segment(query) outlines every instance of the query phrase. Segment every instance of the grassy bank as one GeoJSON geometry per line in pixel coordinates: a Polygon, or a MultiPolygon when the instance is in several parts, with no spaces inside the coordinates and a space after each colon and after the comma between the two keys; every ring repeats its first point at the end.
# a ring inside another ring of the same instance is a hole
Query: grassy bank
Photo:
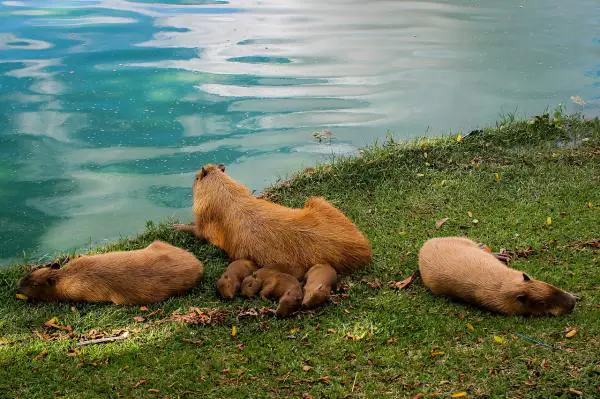
{"type": "Polygon", "coordinates": [[[188,295],[144,308],[82,304],[31,304],[14,300],[14,285],[24,268],[18,265],[0,273],[0,397],[32,398],[181,397],[448,397],[452,396],[531,398],[600,396],[600,172],[600,122],[559,115],[559,121],[543,116],[526,121],[504,121],[457,141],[456,137],[387,144],[363,150],[362,156],[304,172],[268,191],[271,200],[300,207],[308,195],[322,195],[344,211],[372,241],[375,259],[372,267],[347,277],[330,305],[283,320],[274,318],[267,308],[273,304],[259,300],[224,302],[214,294],[214,282],[227,263],[222,252],[187,235],[171,231],[167,224],[148,224],[146,231],[135,239],[117,243],[108,249],[137,249],[158,238],[193,251],[206,265],[206,279],[188,295]],[[406,290],[395,290],[390,282],[403,280],[416,269],[417,250],[428,237],[465,234],[496,249],[507,248],[519,254],[512,266],[582,296],[573,314],[557,318],[507,318],[431,296],[418,280],[406,290]],[[78,340],[120,335],[127,330],[126,339],[102,345],[76,346],[78,340]],[[54,317],[62,328],[42,327],[42,323],[54,317]],[[559,348],[539,346],[519,334],[559,348]],[[439,229],[435,221],[449,218],[439,229]]]}

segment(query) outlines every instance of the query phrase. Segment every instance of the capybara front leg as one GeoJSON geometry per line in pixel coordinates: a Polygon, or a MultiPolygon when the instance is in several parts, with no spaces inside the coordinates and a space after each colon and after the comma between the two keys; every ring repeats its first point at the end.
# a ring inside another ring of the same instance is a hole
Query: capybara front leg
{"type": "Polygon", "coordinates": [[[337,280],[337,272],[333,267],[327,264],[318,264],[311,267],[306,274],[306,281],[304,289],[303,306],[309,308],[323,304],[329,299],[331,292],[337,280]]]}
{"type": "Polygon", "coordinates": [[[260,296],[264,299],[269,299],[271,296],[276,287],[277,282],[275,281],[271,281],[269,282],[264,284],[260,293],[260,296]]]}

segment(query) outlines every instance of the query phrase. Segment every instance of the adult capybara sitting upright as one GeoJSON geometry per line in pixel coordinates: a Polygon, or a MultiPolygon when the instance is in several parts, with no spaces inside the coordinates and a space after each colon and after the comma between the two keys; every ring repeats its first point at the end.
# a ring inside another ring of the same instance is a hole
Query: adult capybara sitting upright
{"type": "Polygon", "coordinates": [[[81,256],[70,261],[61,268],[58,264],[34,270],[21,279],[17,293],[28,298],[48,301],[68,301],[111,302],[117,304],[145,304],[161,301],[171,296],[183,293],[193,287],[203,276],[203,264],[192,254],[182,249],[160,241],[155,241],[147,247],[139,250],[111,252],[97,255],[81,256]]]}
{"type": "Polygon", "coordinates": [[[254,197],[246,187],[225,174],[225,166],[208,164],[197,173],[193,187],[195,224],[184,224],[174,225],[176,229],[192,232],[201,238],[206,239],[224,250],[232,260],[248,259],[263,267],[275,267],[279,270],[293,275],[301,279],[313,265],[322,264],[328,265],[335,272],[349,272],[371,263],[371,248],[367,239],[345,215],[322,198],[318,197],[309,198],[302,209],[293,209],[254,197]]]}
{"type": "Polygon", "coordinates": [[[462,237],[431,238],[422,247],[419,254],[419,271],[425,286],[431,290],[434,295],[441,295],[471,303],[508,315],[560,315],[572,311],[577,299],[571,294],[544,282],[532,279],[527,274],[508,267],[492,254],[482,250],[480,245],[469,239],[462,237]]]}

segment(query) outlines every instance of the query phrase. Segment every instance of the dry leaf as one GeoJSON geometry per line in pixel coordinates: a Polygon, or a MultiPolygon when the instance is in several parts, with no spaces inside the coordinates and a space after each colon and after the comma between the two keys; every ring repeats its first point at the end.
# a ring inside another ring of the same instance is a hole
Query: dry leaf
{"type": "Polygon", "coordinates": [[[441,351],[432,351],[431,354],[432,357],[436,357],[445,355],[445,352],[441,351]]]}
{"type": "Polygon", "coordinates": [[[143,378],[139,380],[134,386],[134,388],[136,388],[146,383],[147,381],[147,380],[143,378]]]}
{"type": "Polygon", "coordinates": [[[68,325],[60,325],[57,317],[54,317],[41,325],[46,328],[51,328],[58,329],[71,332],[72,331],[72,327],[68,325]]]}
{"type": "Polygon", "coordinates": [[[298,332],[300,330],[297,328],[293,328],[289,330],[290,335],[291,334],[294,334],[298,332]]]}
{"type": "Polygon", "coordinates": [[[330,381],[330,377],[328,376],[324,376],[319,378],[319,381],[325,383],[329,383],[330,381]]]}
{"type": "Polygon", "coordinates": [[[328,330],[327,328],[327,333],[333,334],[337,332],[335,331],[337,330],[330,328],[328,330]]]}
{"type": "Polygon", "coordinates": [[[507,341],[502,337],[498,336],[495,336],[493,337],[495,342],[499,344],[503,344],[507,341]]]}
{"type": "Polygon", "coordinates": [[[147,390],[149,391],[147,392],[152,393],[158,393],[161,391],[158,389],[154,389],[152,388],[147,390]]]}
{"type": "Polygon", "coordinates": [[[77,348],[73,348],[68,350],[67,355],[69,357],[74,357],[80,354],[80,350],[77,348]]]}
{"type": "Polygon", "coordinates": [[[529,386],[532,386],[536,384],[534,382],[530,380],[526,380],[524,383],[529,386]]]}
{"type": "Polygon", "coordinates": [[[495,179],[496,181],[500,181],[501,179],[500,173],[497,173],[496,171],[495,175],[495,179]]]}
{"type": "Polygon", "coordinates": [[[389,283],[391,287],[391,288],[400,290],[405,288],[409,286],[412,282],[414,278],[414,274],[401,281],[393,281],[389,283]]]}
{"type": "Polygon", "coordinates": [[[449,219],[450,218],[442,218],[444,219],[437,220],[435,224],[438,229],[444,225],[449,219]]]}
{"type": "Polygon", "coordinates": [[[579,396],[583,396],[583,392],[573,388],[568,388],[567,391],[574,394],[579,396]]]}
{"type": "Polygon", "coordinates": [[[25,301],[29,298],[25,295],[20,293],[18,293],[14,296],[16,296],[16,299],[23,300],[25,301]]]}
{"type": "Polygon", "coordinates": [[[478,219],[472,219],[472,223],[474,224],[478,224],[479,223],[478,219]]]}
{"type": "Polygon", "coordinates": [[[567,338],[571,338],[574,337],[577,333],[577,332],[576,328],[568,328],[565,334],[566,339],[567,338]]]}
{"type": "Polygon", "coordinates": [[[231,332],[231,336],[234,337],[237,335],[237,328],[236,326],[232,326],[231,332]]]}
{"type": "Polygon", "coordinates": [[[380,279],[375,279],[372,281],[371,281],[366,278],[364,278],[360,281],[366,283],[369,287],[375,289],[379,289],[381,288],[381,284],[379,280],[380,279]]]}
{"type": "Polygon", "coordinates": [[[138,309],[141,311],[148,311],[148,307],[146,306],[142,306],[138,309]]]}
{"type": "Polygon", "coordinates": [[[552,223],[552,218],[548,216],[546,220],[546,225],[550,226],[552,223]]]}
{"type": "Polygon", "coordinates": [[[460,398],[467,397],[467,392],[463,391],[459,392],[456,392],[451,394],[451,397],[454,398],[460,398]]]}
{"type": "Polygon", "coordinates": [[[314,368],[308,365],[304,365],[303,368],[304,371],[310,371],[314,368]]]}
{"type": "Polygon", "coordinates": [[[139,323],[144,322],[145,318],[144,320],[144,317],[140,316],[135,316],[134,319],[134,321],[139,322],[139,323]]]}
{"type": "Polygon", "coordinates": [[[416,176],[419,177],[423,177],[426,176],[422,173],[417,173],[416,176]]]}
{"type": "Polygon", "coordinates": [[[592,202],[590,200],[587,204],[587,208],[590,208],[590,210],[593,206],[592,202]]]}
{"type": "Polygon", "coordinates": [[[396,337],[392,337],[387,340],[387,344],[395,344],[397,342],[397,338],[396,337]]]}
{"type": "Polygon", "coordinates": [[[469,216],[470,218],[473,217],[473,213],[471,211],[467,211],[468,218],[469,216]]]}
{"type": "Polygon", "coordinates": [[[39,360],[45,358],[48,354],[47,350],[43,350],[37,354],[34,358],[35,360],[39,360]]]}
{"type": "Polygon", "coordinates": [[[461,134],[459,132],[456,136],[456,142],[460,142],[459,143],[463,141],[463,138],[461,134]]]}
{"type": "Polygon", "coordinates": [[[474,331],[474,328],[472,324],[471,323],[467,323],[466,326],[467,329],[472,332],[474,331]]]}
{"type": "Polygon", "coordinates": [[[426,396],[425,393],[419,393],[415,395],[411,398],[414,399],[421,399],[425,397],[426,396]]]}

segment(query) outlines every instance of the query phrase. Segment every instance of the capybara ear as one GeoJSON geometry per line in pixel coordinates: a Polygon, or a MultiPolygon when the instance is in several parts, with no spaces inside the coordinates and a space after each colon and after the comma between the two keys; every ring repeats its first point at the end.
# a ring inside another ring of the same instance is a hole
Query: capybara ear
{"type": "Polygon", "coordinates": [[[58,262],[54,262],[50,264],[50,268],[53,270],[56,270],[60,269],[60,263],[58,262]]]}
{"type": "Polygon", "coordinates": [[[516,298],[518,301],[523,303],[524,302],[527,300],[527,296],[524,294],[518,294],[516,298]]]}
{"type": "Polygon", "coordinates": [[[56,284],[57,278],[54,276],[49,276],[47,280],[47,284],[52,287],[56,284]]]}
{"type": "Polygon", "coordinates": [[[225,172],[225,165],[221,163],[222,164],[218,164],[218,169],[222,171],[223,172],[225,172]]]}
{"type": "Polygon", "coordinates": [[[523,273],[524,282],[525,281],[530,281],[531,279],[527,274],[523,273]]]}
{"type": "Polygon", "coordinates": [[[198,176],[199,179],[201,179],[205,177],[208,173],[208,172],[203,166],[198,176]]]}

